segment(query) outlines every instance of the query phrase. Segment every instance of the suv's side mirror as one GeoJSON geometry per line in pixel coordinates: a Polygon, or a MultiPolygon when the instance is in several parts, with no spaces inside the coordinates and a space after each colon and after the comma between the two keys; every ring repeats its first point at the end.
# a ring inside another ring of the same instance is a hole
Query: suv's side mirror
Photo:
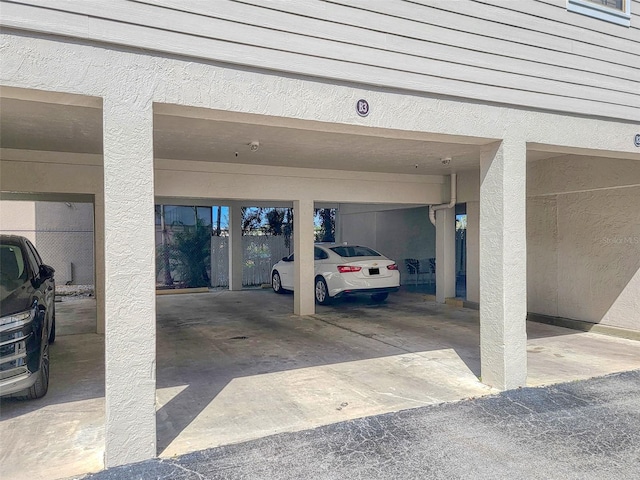
{"type": "Polygon", "coordinates": [[[48,279],[53,278],[55,270],[53,267],[43,264],[39,266],[39,275],[41,280],[43,281],[48,279]]]}

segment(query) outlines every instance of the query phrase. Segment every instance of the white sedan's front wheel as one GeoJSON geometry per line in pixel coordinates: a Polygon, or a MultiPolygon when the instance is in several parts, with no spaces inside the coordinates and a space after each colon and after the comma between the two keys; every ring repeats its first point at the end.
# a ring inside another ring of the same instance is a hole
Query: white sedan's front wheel
{"type": "Polygon", "coordinates": [[[325,305],[329,304],[331,299],[330,298],[326,282],[323,277],[317,277],[315,281],[315,299],[318,304],[325,305]]]}

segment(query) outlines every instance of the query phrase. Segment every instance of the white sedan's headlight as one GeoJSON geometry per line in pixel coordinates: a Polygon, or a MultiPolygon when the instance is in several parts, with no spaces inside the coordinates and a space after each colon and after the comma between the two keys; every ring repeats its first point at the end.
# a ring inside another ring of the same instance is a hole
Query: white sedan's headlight
{"type": "Polygon", "coordinates": [[[35,317],[36,310],[34,307],[33,309],[2,317],[0,317],[0,326],[8,326],[15,327],[26,324],[32,321],[35,317]]]}

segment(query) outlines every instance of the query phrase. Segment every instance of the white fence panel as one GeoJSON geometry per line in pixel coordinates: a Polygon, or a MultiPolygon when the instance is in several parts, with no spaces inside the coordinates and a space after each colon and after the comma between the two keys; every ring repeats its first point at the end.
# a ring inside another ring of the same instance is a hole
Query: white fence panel
{"type": "MultiPolygon", "coordinates": [[[[290,254],[293,250],[293,244],[288,249],[285,245],[285,236],[244,235],[242,239],[243,251],[243,286],[252,286],[270,283],[270,273],[272,265],[283,257],[290,254]]],[[[228,276],[229,254],[228,237],[217,237],[213,236],[211,246],[211,283],[213,287],[225,287],[229,285],[228,276]]]]}
{"type": "Polygon", "coordinates": [[[211,244],[211,287],[228,287],[229,283],[228,266],[229,260],[228,237],[223,237],[213,236],[211,244]]]}

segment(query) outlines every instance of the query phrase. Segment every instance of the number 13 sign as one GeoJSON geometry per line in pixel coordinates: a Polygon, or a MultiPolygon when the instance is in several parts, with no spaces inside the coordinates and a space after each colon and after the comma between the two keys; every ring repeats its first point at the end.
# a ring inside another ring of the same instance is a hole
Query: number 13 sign
{"type": "Polygon", "coordinates": [[[368,116],[369,112],[369,105],[367,101],[363,99],[361,99],[357,101],[356,108],[357,114],[363,117],[364,117],[368,116]]]}

